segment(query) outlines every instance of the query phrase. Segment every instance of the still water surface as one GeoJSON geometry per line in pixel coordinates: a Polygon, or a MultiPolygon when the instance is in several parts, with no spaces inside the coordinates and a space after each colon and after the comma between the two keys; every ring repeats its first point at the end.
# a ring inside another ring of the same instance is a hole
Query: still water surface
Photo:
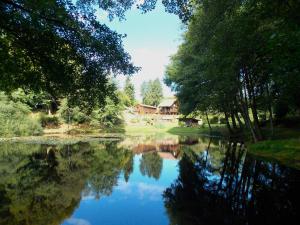
{"type": "Polygon", "coordinates": [[[219,140],[211,140],[200,137],[165,136],[161,137],[133,137],[118,141],[93,140],[88,142],[70,143],[45,143],[41,144],[25,143],[0,143],[0,224],[50,225],[54,224],[73,225],[115,225],[119,224],[138,225],[149,225],[238,224],[299,224],[299,187],[300,171],[283,166],[275,162],[258,159],[248,154],[243,145],[219,140]]]}

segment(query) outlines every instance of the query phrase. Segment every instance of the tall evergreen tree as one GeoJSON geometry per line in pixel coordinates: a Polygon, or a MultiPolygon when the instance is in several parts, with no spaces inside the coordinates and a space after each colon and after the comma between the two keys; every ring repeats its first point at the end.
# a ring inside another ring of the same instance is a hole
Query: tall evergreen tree
{"type": "Polygon", "coordinates": [[[147,82],[143,82],[142,86],[141,87],[141,92],[143,103],[149,105],[158,106],[161,101],[163,97],[163,91],[161,83],[159,79],[154,79],[156,80],[151,80],[147,82]]]}
{"type": "Polygon", "coordinates": [[[161,101],[163,97],[163,92],[162,85],[159,79],[157,79],[159,78],[155,79],[152,83],[151,89],[153,102],[153,105],[158,106],[161,101]]]}
{"type": "Polygon", "coordinates": [[[127,77],[125,83],[124,89],[124,93],[127,95],[130,100],[130,105],[133,105],[135,101],[135,90],[134,86],[129,77],[127,77]]]}

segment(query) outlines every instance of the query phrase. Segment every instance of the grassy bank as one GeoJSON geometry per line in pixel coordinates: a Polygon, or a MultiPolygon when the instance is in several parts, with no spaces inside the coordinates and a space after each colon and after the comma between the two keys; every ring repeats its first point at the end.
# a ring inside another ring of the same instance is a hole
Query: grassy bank
{"type": "Polygon", "coordinates": [[[200,129],[195,127],[177,127],[177,124],[168,124],[159,126],[143,125],[134,125],[126,126],[125,129],[125,134],[130,135],[137,135],[161,133],[165,133],[180,134],[184,133],[185,134],[196,134],[200,133],[200,129]]]}
{"type": "Polygon", "coordinates": [[[248,148],[250,153],[255,155],[257,156],[274,159],[288,166],[300,169],[300,139],[282,139],[280,140],[270,140],[259,142],[254,144],[250,144],[248,148]]]}
{"type": "Polygon", "coordinates": [[[99,134],[116,133],[123,134],[124,132],[124,127],[120,126],[111,128],[102,128],[91,126],[86,124],[78,125],[74,125],[62,124],[58,127],[54,128],[44,128],[43,133],[46,135],[64,134],[77,135],[87,135],[92,134],[96,135],[99,134]]]}
{"type": "Polygon", "coordinates": [[[248,143],[248,149],[251,154],[258,156],[275,160],[287,166],[296,168],[300,170],[300,130],[297,126],[293,127],[284,127],[275,127],[273,135],[271,135],[270,129],[263,129],[263,134],[268,140],[263,141],[256,143],[248,143]]]}
{"type": "Polygon", "coordinates": [[[165,123],[167,124],[162,124],[158,126],[152,125],[130,125],[125,127],[125,134],[128,135],[135,135],[152,134],[167,133],[177,135],[192,135],[199,134],[206,135],[221,136],[225,134],[226,130],[223,126],[214,126],[211,133],[211,135],[208,127],[182,127],[177,125],[179,124],[175,123],[165,123]]]}

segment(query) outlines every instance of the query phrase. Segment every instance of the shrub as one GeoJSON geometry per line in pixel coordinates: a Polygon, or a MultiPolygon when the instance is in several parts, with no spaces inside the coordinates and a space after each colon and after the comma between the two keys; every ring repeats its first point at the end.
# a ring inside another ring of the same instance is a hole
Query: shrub
{"type": "Polygon", "coordinates": [[[263,122],[267,120],[267,117],[265,113],[259,113],[258,115],[259,119],[263,122]]]}
{"type": "Polygon", "coordinates": [[[60,125],[59,118],[55,116],[51,116],[43,114],[41,114],[39,120],[40,118],[40,122],[43,128],[44,127],[58,127],[60,125]]]}
{"type": "Polygon", "coordinates": [[[210,119],[210,123],[213,124],[217,124],[219,120],[218,116],[214,116],[210,119]]]}
{"type": "Polygon", "coordinates": [[[61,104],[60,108],[59,108],[58,112],[63,121],[67,123],[79,123],[77,124],[87,123],[91,121],[91,118],[85,113],[81,111],[79,107],[72,107],[74,108],[68,107],[68,103],[66,99],[64,99],[61,104]]]}
{"type": "Polygon", "coordinates": [[[226,119],[223,117],[221,117],[220,120],[220,124],[226,124],[226,119]]]}
{"type": "Polygon", "coordinates": [[[124,121],[121,114],[122,114],[122,106],[116,102],[111,99],[112,98],[107,97],[106,100],[106,105],[102,108],[93,110],[92,114],[91,115],[92,120],[100,121],[99,122],[100,126],[108,128],[110,128],[118,126],[123,126],[124,122],[124,121]]]}
{"type": "Polygon", "coordinates": [[[288,102],[283,101],[279,101],[275,103],[274,112],[276,119],[281,119],[285,117],[289,112],[290,111],[289,106],[287,103],[288,102]]]}
{"type": "Polygon", "coordinates": [[[95,127],[100,127],[100,125],[101,125],[99,121],[95,119],[91,119],[90,123],[89,124],[90,126],[95,127]]]}
{"type": "Polygon", "coordinates": [[[58,112],[63,121],[67,123],[70,121],[71,123],[75,123],[79,124],[88,123],[92,126],[99,126],[111,128],[111,127],[123,125],[123,119],[121,115],[122,107],[120,104],[107,97],[105,106],[101,108],[94,108],[94,110],[89,114],[88,115],[86,111],[82,110],[78,107],[68,107],[68,103],[66,99],[63,100],[59,109],[58,112]]]}
{"type": "Polygon", "coordinates": [[[17,103],[1,98],[0,103],[0,136],[12,137],[13,136],[19,136],[38,135],[42,133],[42,128],[38,120],[33,118],[29,116],[30,111],[28,106],[22,103],[18,102],[17,103]]]}
{"type": "Polygon", "coordinates": [[[186,125],[186,123],[182,121],[179,121],[178,124],[180,127],[185,127],[186,125]]]}

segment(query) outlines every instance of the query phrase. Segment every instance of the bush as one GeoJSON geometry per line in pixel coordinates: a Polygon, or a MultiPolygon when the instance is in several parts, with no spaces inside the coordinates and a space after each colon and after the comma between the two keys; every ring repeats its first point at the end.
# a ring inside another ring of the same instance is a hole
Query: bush
{"type": "Polygon", "coordinates": [[[259,119],[263,122],[267,120],[266,114],[262,113],[259,113],[258,115],[259,119]]]}
{"type": "Polygon", "coordinates": [[[90,123],[89,124],[90,126],[98,128],[96,127],[100,127],[101,124],[99,123],[101,122],[95,119],[91,119],[90,123]]]}
{"type": "Polygon", "coordinates": [[[5,100],[4,98],[1,98],[0,103],[0,136],[10,137],[15,136],[19,136],[38,135],[42,133],[42,128],[40,124],[37,120],[29,116],[30,111],[28,106],[22,103],[18,102],[17,103],[5,100]]]}
{"type": "Polygon", "coordinates": [[[75,123],[79,124],[88,123],[92,126],[97,127],[95,126],[100,126],[104,127],[111,128],[115,126],[119,126],[123,125],[123,119],[121,115],[122,107],[120,104],[107,97],[105,106],[101,108],[94,108],[94,109],[91,114],[86,114],[88,113],[83,110],[82,110],[78,107],[74,107],[72,108],[68,107],[68,103],[66,99],[63,100],[59,109],[58,112],[63,121],[67,123],[70,121],[70,123],[75,123]]]}
{"type": "Polygon", "coordinates": [[[218,116],[214,116],[210,119],[210,123],[213,124],[218,124],[219,120],[219,117],[218,116]]]}
{"type": "Polygon", "coordinates": [[[220,124],[226,124],[226,119],[223,117],[221,117],[220,120],[220,124]]]}
{"type": "Polygon", "coordinates": [[[276,102],[274,109],[274,112],[276,119],[282,119],[288,114],[290,110],[289,111],[289,107],[287,103],[283,101],[280,101],[276,102]]]}
{"type": "Polygon", "coordinates": [[[182,121],[179,121],[178,123],[179,127],[185,127],[186,125],[186,123],[182,121]]]}
{"type": "Polygon", "coordinates": [[[55,116],[51,116],[43,114],[41,114],[39,120],[40,118],[40,122],[43,128],[44,127],[48,127],[52,128],[57,127],[60,125],[59,118],[55,116]]]}
{"type": "Polygon", "coordinates": [[[76,123],[78,124],[87,123],[91,121],[91,118],[85,113],[81,111],[79,107],[72,107],[74,108],[68,107],[68,103],[66,99],[64,99],[61,104],[60,108],[59,108],[58,112],[60,116],[65,123],[76,123]]]}
{"type": "Polygon", "coordinates": [[[93,110],[92,114],[91,115],[92,120],[99,121],[100,126],[107,128],[112,128],[118,126],[122,126],[124,125],[124,121],[122,117],[122,106],[118,103],[112,100],[111,98],[107,97],[106,100],[106,105],[102,108],[93,110]]]}

